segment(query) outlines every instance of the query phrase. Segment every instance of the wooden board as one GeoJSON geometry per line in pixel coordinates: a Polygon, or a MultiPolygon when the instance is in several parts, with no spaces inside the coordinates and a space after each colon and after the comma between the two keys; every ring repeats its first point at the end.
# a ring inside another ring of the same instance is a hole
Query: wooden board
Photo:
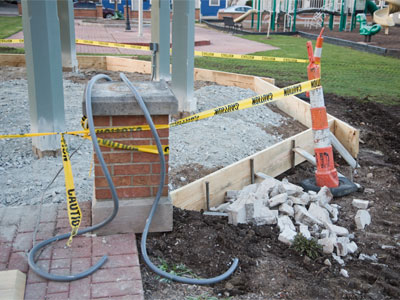
{"type": "Polygon", "coordinates": [[[26,63],[25,62],[25,55],[23,54],[1,54],[0,57],[0,66],[22,67],[24,67],[26,63]]]}
{"type": "MultiPolygon", "coordinates": [[[[240,88],[250,89],[254,90],[254,82],[257,77],[249,75],[245,75],[233,73],[203,69],[199,68],[195,68],[194,72],[194,76],[195,80],[211,81],[216,83],[220,85],[233,86],[242,87],[240,88]]],[[[262,79],[274,85],[275,80],[271,78],[263,78],[262,79]]]]}
{"type": "Polygon", "coordinates": [[[106,70],[112,71],[131,72],[139,73],[144,74],[151,74],[151,62],[120,57],[118,57],[108,56],[107,58],[106,56],[107,65],[106,70]]]}
{"type": "MultiPolygon", "coordinates": [[[[313,154],[313,142],[312,129],[307,130],[246,158],[206,176],[198,180],[176,190],[171,192],[170,196],[175,206],[190,210],[198,210],[206,208],[206,203],[205,182],[209,181],[210,197],[210,207],[215,206],[224,202],[224,198],[226,190],[240,190],[246,185],[250,184],[250,159],[254,159],[254,173],[261,172],[274,177],[284,172],[292,167],[291,163],[292,151],[292,140],[295,140],[296,147],[300,147],[313,154]]],[[[299,155],[295,155],[295,162],[296,165],[306,160],[299,155]]]]}
{"type": "Polygon", "coordinates": [[[106,58],[107,57],[101,56],[87,56],[81,55],[83,56],[77,56],[78,64],[78,68],[83,69],[101,69],[106,70],[107,65],[106,58]]]}
{"type": "Polygon", "coordinates": [[[22,300],[24,299],[26,279],[26,275],[18,270],[10,270],[6,271],[0,271],[0,300],[22,300]]]}

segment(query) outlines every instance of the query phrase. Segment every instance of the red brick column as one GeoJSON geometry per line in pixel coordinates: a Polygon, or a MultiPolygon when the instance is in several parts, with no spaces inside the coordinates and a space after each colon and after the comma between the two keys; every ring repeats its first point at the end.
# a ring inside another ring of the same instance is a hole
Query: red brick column
{"type": "MultiPolygon", "coordinates": [[[[160,163],[158,154],[147,153],[143,152],[101,147],[102,153],[116,189],[119,200],[120,209],[113,221],[95,232],[99,234],[110,234],[136,232],[141,233],[155,198],[160,180],[160,163]]],[[[148,124],[134,96],[125,84],[120,82],[101,82],[96,84],[92,91],[92,106],[95,128],[123,127],[148,124]]],[[[143,99],[155,125],[165,125],[169,123],[169,116],[176,113],[178,108],[177,100],[165,82],[132,82],[143,99]]],[[[114,204],[112,199],[111,192],[96,155],[94,155],[95,178],[94,183],[94,195],[92,203],[92,223],[96,224],[101,222],[109,216],[113,210],[114,204]]],[[[149,230],[159,232],[172,230],[172,202],[168,195],[168,172],[166,172],[165,184],[161,198],[154,217],[149,230]]],[[[112,133],[99,133],[97,137],[128,145],[156,145],[150,130],[143,131],[112,133]]],[[[169,145],[169,128],[158,130],[162,145],[169,145]]],[[[168,171],[168,156],[165,156],[166,162],[166,171],[168,171]]],[[[85,104],[83,102],[83,109],[85,114],[85,104]]]]}
{"type": "MultiPolygon", "coordinates": [[[[160,167],[159,156],[155,154],[133,151],[122,150],[105,147],[101,147],[104,158],[113,180],[118,196],[121,200],[148,197],[155,197],[158,188],[160,177],[160,167]]],[[[98,138],[108,139],[120,143],[128,145],[155,145],[155,141],[150,130],[139,132],[115,133],[108,133],[98,134],[98,138]]],[[[148,125],[144,116],[95,116],[94,121],[96,128],[114,127],[118,127],[138,125],[148,125]]],[[[95,156],[95,196],[98,201],[111,200],[111,193],[96,155],[95,156]]],[[[165,125],[169,123],[169,115],[158,115],[152,117],[155,125],[165,125]]],[[[169,129],[158,130],[162,145],[168,145],[169,129]]],[[[163,196],[168,196],[168,165],[166,165],[167,172],[163,192],[163,196]]],[[[168,162],[168,156],[165,156],[166,162],[168,162]]]]}

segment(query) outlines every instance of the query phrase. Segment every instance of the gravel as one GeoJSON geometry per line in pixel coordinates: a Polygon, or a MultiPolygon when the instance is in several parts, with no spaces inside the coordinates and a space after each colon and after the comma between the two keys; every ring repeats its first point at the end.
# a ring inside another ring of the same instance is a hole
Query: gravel
{"type": "MultiPolygon", "coordinates": [[[[181,167],[188,164],[197,163],[206,167],[226,166],[277,142],[281,139],[279,136],[271,135],[264,131],[265,126],[277,126],[286,122],[286,118],[270,110],[265,106],[260,106],[172,128],[170,134],[171,153],[170,158],[170,169],[181,167]]],[[[19,139],[0,139],[0,187],[2,191],[0,198],[0,206],[32,205],[40,202],[42,192],[50,182],[62,165],[60,157],[46,157],[40,160],[34,157],[31,148],[31,141],[28,137],[19,139]]],[[[0,81],[0,129],[1,134],[25,133],[30,131],[27,82],[24,78],[0,81]]],[[[71,136],[66,136],[70,154],[80,146],[80,148],[71,159],[77,196],[80,201],[90,201],[93,194],[93,176],[89,176],[92,158],[92,146],[90,141],[71,136]]],[[[256,95],[253,90],[213,85],[202,87],[194,92],[198,102],[198,112],[256,95]]],[[[76,130],[80,127],[81,109],[81,103],[84,91],[84,84],[64,79],[64,86],[66,121],[66,130],[76,130]]],[[[46,192],[44,196],[44,203],[59,203],[65,201],[64,175],[62,171],[53,184],[46,192]]]]}

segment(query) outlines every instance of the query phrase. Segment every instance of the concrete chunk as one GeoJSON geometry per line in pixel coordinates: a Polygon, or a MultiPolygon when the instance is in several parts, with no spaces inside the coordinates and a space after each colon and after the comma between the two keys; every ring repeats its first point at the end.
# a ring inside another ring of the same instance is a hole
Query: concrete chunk
{"type": "Polygon", "coordinates": [[[239,191],[238,198],[245,197],[251,193],[255,193],[258,187],[258,184],[251,184],[246,186],[241,190],[239,191]]]}
{"type": "Polygon", "coordinates": [[[256,200],[254,193],[250,193],[245,201],[246,220],[246,222],[248,222],[252,220],[254,212],[254,208],[256,200]]]}
{"type": "Polygon", "coordinates": [[[329,216],[329,212],[324,208],[312,202],[308,210],[308,213],[314,217],[319,220],[323,223],[331,223],[330,217],[329,216]]]}
{"type": "Polygon", "coordinates": [[[318,240],[318,244],[322,246],[323,248],[323,253],[325,254],[329,254],[333,253],[335,242],[336,244],[336,239],[334,238],[323,238],[318,240]]]}
{"type": "Polygon", "coordinates": [[[256,198],[265,201],[269,199],[269,193],[271,190],[271,189],[268,185],[264,184],[259,184],[257,189],[255,193],[254,193],[256,198]]]}
{"type": "Polygon", "coordinates": [[[366,210],[358,210],[356,215],[355,217],[355,221],[357,229],[361,230],[365,228],[365,226],[369,225],[371,222],[371,217],[368,211],[366,210]]]}
{"type": "Polygon", "coordinates": [[[324,224],[329,231],[337,235],[338,236],[348,236],[349,234],[349,233],[348,229],[344,227],[331,224],[327,223],[324,224]]]}
{"type": "Polygon", "coordinates": [[[303,193],[300,197],[289,196],[288,199],[289,201],[290,199],[293,203],[294,204],[301,205],[305,206],[309,204],[311,198],[310,197],[307,193],[303,193]]]}
{"type": "Polygon", "coordinates": [[[357,199],[353,199],[352,204],[355,207],[361,209],[367,209],[369,205],[369,201],[365,200],[357,199]]]}
{"type": "Polygon", "coordinates": [[[309,214],[307,210],[304,206],[296,205],[294,206],[295,214],[295,218],[296,222],[300,223],[310,226],[312,226],[313,224],[322,225],[324,224],[319,220],[314,217],[310,214],[309,214]]]}
{"type": "Polygon", "coordinates": [[[347,270],[343,269],[342,270],[341,268],[340,273],[343,277],[348,278],[349,276],[347,270]]]}
{"type": "Polygon", "coordinates": [[[328,205],[333,198],[333,196],[329,188],[325,186],[321,188],[317,195],[318,202],[321,207],[324,207],[326,203],[328,205]]]}
{"type": "Polygon", "coordinates": [[[278,181],[279,182],[275,185],[270,193],[270,196],[271,198],[280,194],[282,194],[286,192],[286,191],[282,183],[278,181]]]}
{"type": "Polygon", "coordinates": [[[253,222],[257,225],[262,225],[266,224],[270,225],[278,223],[277,222],[277,210],[270,210],[270,209],[266,207],[262,207],[261,209],[257,210],[254,211],[253,222]]]}
{"type": "Polygon", "coordinates": [[[273,197],[268,200],[269,206],[271,208],[281,204],[285,202],[286,202],[288,195],[285,193],[281,193],[283,194],[279,194],[273,197]]]}
{"type": "Polygon", "coordinates": [[[342,259],[338,256],[333,253],[332,252],[332,256],[336,262],[337,262],[341,265],[343,265],[341,266],[345,265],[345,263],[343,259],[342,259]]]}
{"type": "Polygon", "coordinates": [[[336,244],[337,255],[340,256],[344,257],[345,256],[348,254],[348,250],[347,246],[349,242],[349,239],[346,237],[341,237],[337,239],[336,244]]]}
{"type": "Polygon", "coordinates": [[[348,252],[352,254],[356,252],[358,248],[357,244],[353,241],[351,243],[347,244],[347,246],[348,252]]]}
{"type": "Polygon", "coordinates": [[[286,228],[290,228],[292,231],[296,231],[296,229],[294,225],[289,216],[285,215],[286,216],[282,216],[278,217],[278,222],[277,220],[278,225],[277,225],[280,230],[280,232],[283,232],[286,228]]]}
{"type": "Polygon", "coordinates": [[[285,177],[282,181],[283,186],[285,190],[288,195],[297,195],[302,193],[303,192],[303,188],[294,184],[290,183],[285,177]]]}
{"type": "Polygon", "coordinates": [[[311,238],[311,234],[309,230],[308,231],[308,226],[303,224],[300,224],[299,229],[299,231],[306,239],[310,240],[311,238]]]}
{"type": "Polygon", "coordinates": [[[290,245],[292,244],[294,239],[297,234],[296,231],[291,230],[290,228],[286,227],[284,231],[279,234],[278,240],[285,244],[290,245]]]}
{"type": "Polygon", "coordinates": [[[219,207],[214,207],[210,208],[211,211],[226,212],[227,212],[227,209],[230,204],[231,206],[231,203],[224,203],[218,206],[219,207]]]}
{"type": "Polygon", "coordinates": [[[235,201],[235,202],[231,204],[227,207],[228,219],[228,223],[231,224],[236,225],[240,223],[246,223],[246,210],[245,206],[246,200],[245,198],[242,198],[235,201]]]}
{"type": "Polygon", "coordinates": [[[279,206],[279,211],[286,215],[291,216],[289,217],[294,217],[294,208],[286,203],[284,203],[279,206]]]}

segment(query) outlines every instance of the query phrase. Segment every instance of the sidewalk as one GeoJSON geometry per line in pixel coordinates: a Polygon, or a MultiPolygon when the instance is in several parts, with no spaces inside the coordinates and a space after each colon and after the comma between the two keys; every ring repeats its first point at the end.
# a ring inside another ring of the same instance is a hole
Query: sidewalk
{"type": "MultiPolygon", "coordinates": [[[[137,24],[131,24],[132,31],[125,31],[125,25],[106,24],[90,23],[77,20],[75,23],[75,31],[76,39],[80,39],[121,43],[149,43],[151,40],[151,25],[145,24],[143,30],[143,36],[139,38],[137,24]]],[[[219,52],[237,54],[247,54],[262,51],[276,50],[277,48],[269,45],[240,38],[228,33],[222,32],[212,29],[207,28],[201,25],[196,25],[195,30],[195,41],[210,41],[209,45],[196,46],[195,51],[219,52]]],[[[77,53],[96,53],[119,54],[130,54],[134,55],[147,54],[151,53],[148,51],[143,51],[128,49],[111,48],[76,44],[77,53]]],[[[24,33],[20,32],[9,37],[11,39],[22,39],[24,33]]],[[[23,44],[3,44],[4,46],[17,47],[23,47],[23,44]]]]}
{"type": "MultiPolygon", "coordinates": [[[[0,271],[17,269],[27,275],[25,295],[25,300],[76,299],[122,299],[143,300],[143,290],[135,234],[121,234],[105,236],[80,236],[73,239],[71,248],[65,247],[66,239],[47,246],[39,258],[38,264],[43,270],[59,275],[75,274],[85,270],[94,264],[104,255],[108,255],[108,261],[91,276],[71,282],[59,282],[46,280],[37,275],[28,267],[27,254],[32,247],[32,241],[39,210],[39,206],[22,206],[16,207],[0,208],[0,271]]],[[[50,238],[56,235],[70,231],[67,213],[65,204],[43,205],[41,216],[41,220],[36,238],[37,242],[50,238]]],[[[82,202],[81,207],[83,214],[83,221],[82,228],[88,226],[91,222],[91,207],[90,202],[82,202]]]]}

